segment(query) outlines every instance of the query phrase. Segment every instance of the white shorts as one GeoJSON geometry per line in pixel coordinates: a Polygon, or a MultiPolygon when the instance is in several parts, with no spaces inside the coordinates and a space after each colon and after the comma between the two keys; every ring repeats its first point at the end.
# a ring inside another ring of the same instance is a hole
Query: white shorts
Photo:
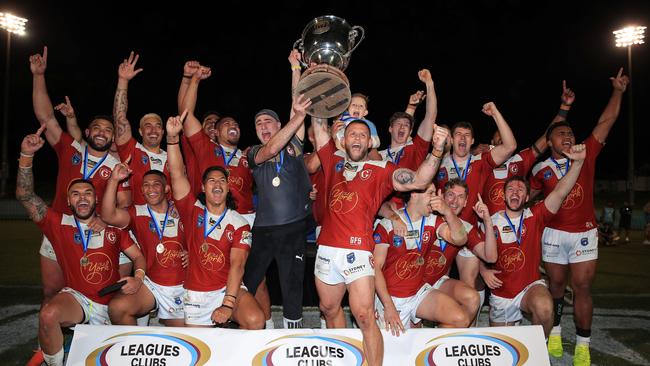
{"type": "MultiPolygon", "coordinates": [[[[213,311],[221,306],[225,297],[226,287],[224,287],[218,290],[204,292],[184,289],[184,303],[185,323],[189,325],[207,325],[212,326],[214,323],[211,318],[213,311]]],[[[241,285],[241,288],[246,289],[245,285],[241,285]]]]}
{"type": "Polygon", "coordinates": [[[154,297],[156,302],[156,306],[158,309],[158,317],[161,319],[185,319],[183,300],[185,290],[184,290],[183,285],[169,286],[160,285],[152,281],[149,277],[145,276],[144,281],[144,285],[150,290],[154,297]]]}
{"type": "MultiPolygon", "coordinates": [[[[47,237],[43,235],[43,239],[39,250],[39,254],[46,258],[51,259],[49,260],[57,261],[57,258],[55,252],[51,243],[47,237]]],[[[122,252],[120,252],[119,261],[119,265],[131,263],[131,260],[122,252]]]]}
{"type": "Polygon", "coordinates": [[[545,227],[542,238],[542,258],[544,262],[560,264],[576,263],[598,259],[598,232],[596,228],[584,232],[572,233],[545,227]]]}
{"type": "MultiPolygon", "coordinates": [[[[417,317],[417,310],[421,303],[434,288],[425,282],[415,295],[405,298],[394,297],[390,296],[399,314],[401,322],[405,329],[410,328],[410,323],[417,324],[422,320],[417,317]]],[[[375,296],[375,312],[376,310],[377,323],[380,329],[385,329],[384,307],[378,296],[375,296]]]]}
{"type": "Polygon", "coordinates": [[[315,239],[317,240],[320,234],[322,227],[323,226],[320,225],[316,226],[315,231],[315,239]]]}
{"type": "Polygon", "coordinates": [[[504,298],[491,294],[489,300],[490,308],[489,317],[491,322],[498,323],[513,323],[522,320],[521,306],[521,302],[528,290],[535,286],[541,285],[547,287],[546,281],[540,279],[532,283],[527,286],[513,298],[504,298]]]}
{"type": "Polygon", "coordinates": [[[348,249],[333,247],[320,244],[318,247],[315,264],[314,273],[316,277],[325,283],[332,285],[343,283],[348,284],[362,277],[375,275],[373,254],[369,251],[348,249]]]}
{"type": "Polygon", "coordinates": [[[256,213],[251,213],[249,214],[241,214],[241,215],[248,223],[251,229],[253,227],[256,215],[256,213]]]}
{"type": "Polygon", "coordinates": [[[459,251],[457,254],[457,256],[459,256],[469,258],[476,258],[475,254],[466,246],[463,246],[459,251]]]}
{"type": "Polygon", "coordinates": [[[103,304],[96,303],[78,291],[68,287],[64,287],[59,293],[70,293],[81,306],[84,314],[84,318],[81,324],[100,325],[111,325],[110,319],[108,313],[108,306],[103,304]]]}
{"type": "Polygon", "coordinates": [[[438,279],[434,285],[432,286],[434,290],[439,290],[442,285],[448,280],[451,278],[447,275],[443,275],[442,277],[438,279]]]}

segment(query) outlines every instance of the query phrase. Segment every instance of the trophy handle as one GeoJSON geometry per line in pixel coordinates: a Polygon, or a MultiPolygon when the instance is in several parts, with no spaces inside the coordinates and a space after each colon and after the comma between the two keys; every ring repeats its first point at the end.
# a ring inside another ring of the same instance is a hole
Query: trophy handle
{"type": "Polygon", "coordinates": [[[350,51],[347,52],[345,56],[348,57],[350,56],[352,52],[356,49],[363,40],[365,37],[365,31],[363,27],[359,26],[353,26],[351,31],[350,32],[350,37],[354,39],[359,35],[360,31],[361,35],[358,40],[350,51]]]}
{"type": "Polygon", "coordinates": [[[300,63],[303,68],[307,68],[308,65],[304,62],[304,58],[305,58],[304,54],[304,50],[302,38],[298,39],[294,42],[292,49],[297,49],[300,51],[302,58],[301,56],[301,60],[299,60],[300,63]]]}

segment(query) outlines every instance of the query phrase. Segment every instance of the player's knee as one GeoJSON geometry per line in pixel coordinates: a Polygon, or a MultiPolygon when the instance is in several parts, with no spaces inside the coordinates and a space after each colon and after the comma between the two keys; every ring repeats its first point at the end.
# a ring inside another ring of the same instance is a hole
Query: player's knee
{"type": "Polygon", "coordinates": [[[375,314],[372,308],[367,307],[360,309],[351,309],[352,312],[360,329],[367,329],[371,324],[375,324],[375,314]]]}
{"type": "Polygon", "coordinates": [[[577,281],[573,281],[572,286],[573,291],[576,296],[580,296],[589,295],[591,291],[591,280],[583,279],[581,279],[577,281]]]}
{"type": "Polygon", "coordinates": [[[464,291],[461,296],[461,302],[467,306],[469,308],[474,309],[478,309],[480,305],[480,297],[478,292],[470,289],[467,289],[467,291],[464,291]]]}
{"type": "Polygon", "coordinates": [[[39,326],[46,329],[52,327],[59,327],[59,321],[61,313],[58,307],[46,304],[39,312],[39,326]]]}
{"type": "Polygon", "coordinates": [[[536,316],[542,321],[552,319],[554,315],[553,302],[551,298],[539,298],[533,305],[533,311],[536,316]]]}
{"type": "Polygon", "coordinates": [[[342,310],[341,305],[338,303],[329,302],[321,300],[319,304],[319,308],[320,310],[326,318],[333,317],[338,314],[338,312],[342,310]]]}
{"type": "Polygon", "coordinates": [[[135,310],[133,306],[129,306],[128,301],[121,301],[117,298],[109,303],[108,310],[109,316],[112,323],[116,324],[120,324],[122,319],[126,315],[135,315],[135,310]]]}
{"type": "Polygon", "coordinates": [[[257,310],[248,311],[240,320],[239,326],[243,329],[254,330],[263,329],[265,325],[265,320],[264,313],[259,309],[255,309],[257,310]]]}

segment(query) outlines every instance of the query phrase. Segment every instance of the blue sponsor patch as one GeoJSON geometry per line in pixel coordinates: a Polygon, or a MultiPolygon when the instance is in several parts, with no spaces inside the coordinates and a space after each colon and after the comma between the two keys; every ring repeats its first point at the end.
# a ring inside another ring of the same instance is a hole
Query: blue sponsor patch
{"type": "Polygon", "coordinates": [[[149,230],[152,232],[156,232],[156,230],[155,225],[153,220],[149,220],[149,230]]]}
{"type": "Polygon", "coordinates": [[[350,264],[354,263],[355,259],[355,253],[348,253],[346,257],[348,263],[350,264]]]}
{"type": "Polygon", "coordinates": [[[582,246],[586,246],[590,243],[589,242],[588,238],[584,237],[583,239],[582,237],[580,242],[582,246]]]}
{"type": "Polygon", "coordinates": [[[393,239],[393,244],[395,247],[399,247],[401,246],[403,242],[403,238],[400,236],[394,236],[393,239]]]}
{"type": "Polygon", "coordinates": [[[543,179],[546,180],[550,179],[552,176],[552,172],[553,171],[549,170],[545,172],[543,176],[543,179]]]}
{"type": "Polygon", "coordinates": [[[438,180],[442,180],[445,179],[446,173],[446,171],[444,170],[440,170],[438,174],[438,180]]]}
{"type": "Polygon", "coordinates": [[[82,239],[78,231],[76,231],[73,238],[75,243],[80,244],[81,244],[82,240],[82,239]]]}
{"type": "Polygon", "coordinates": [[[379,233],[375,233],[373,234],[374,242],[377,244],[381,243],[381,237],[379,233]]]}
{"type": "Polygon", "coordinates": [[[148,164],[149,160],[148,156],[145,154],[146,155],[142,155],[141,160],[143,165],[144,165],[148,164]]]}
{"type": "Polygon", "coordinates": [[[221,149],[219,148],[215,148],[214,151],[216,157],[221,157],[222,155],[221,149]]]}
{"type": "Polygon", "coordinates": [[[72,164],[75,165],[79,165],[81,162],[81,155],[78,153],[73,154],[73,155],[71,159],[72,164]]]}
{"type": "Polygon", "coordinates": [[[180,297],[175,297],[174,299],[174,303],[177,305],[181,305],[182,303],[182,299],[181,301],[180,297]]]}
{"type": "Polygon", "coordinates": [[[340,172],[342,170],[344,166],[344,162],[342,161],[341,161],[337,163],[335,167],[336,172],[340,172]]]}
{"type": "Polygon", "coordinates": [[[204,220],[204,216],[201,214],[200,214],[197,219],[197,227],[199,227],[203,226],[204,220]]]}

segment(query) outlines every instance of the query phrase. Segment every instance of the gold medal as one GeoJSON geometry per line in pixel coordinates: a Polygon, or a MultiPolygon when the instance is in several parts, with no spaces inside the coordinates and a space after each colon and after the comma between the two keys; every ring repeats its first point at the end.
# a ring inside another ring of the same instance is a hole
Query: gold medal
{"type": "Polygon", "coordinates": [[[89,264],[89,260],[87,256],[84,255],[80,260],[80,263],[82,267],[84,267],[88,265],[89,264]]]}
{"type": "Polygon", "coordinates": [[[425,262],[423,257],[421,256],[419,256],[416,261],[416,263],[418,266],[422,266],[425,262]]]}
{"type": "Polygon", "coordinates": [[[279,176],[276,176],[274,179],[273,177],[272,184],[274,187],[278,187],[279,186],[281,182],[279,176]]]}
{"type": "Polygon", "coordinates": [[[158,243],[156,247],[156,252],[160,254],[162,254],[164,252],[165,248],[163,244],[164,243],[158,243]]]}
{"type": "Polygon", "coordinates": [[[201,246],[201,251],[205,253],[207,253],[207,252],[209,248],[209,244],[206,242],[204,242],[201,246]]]}

